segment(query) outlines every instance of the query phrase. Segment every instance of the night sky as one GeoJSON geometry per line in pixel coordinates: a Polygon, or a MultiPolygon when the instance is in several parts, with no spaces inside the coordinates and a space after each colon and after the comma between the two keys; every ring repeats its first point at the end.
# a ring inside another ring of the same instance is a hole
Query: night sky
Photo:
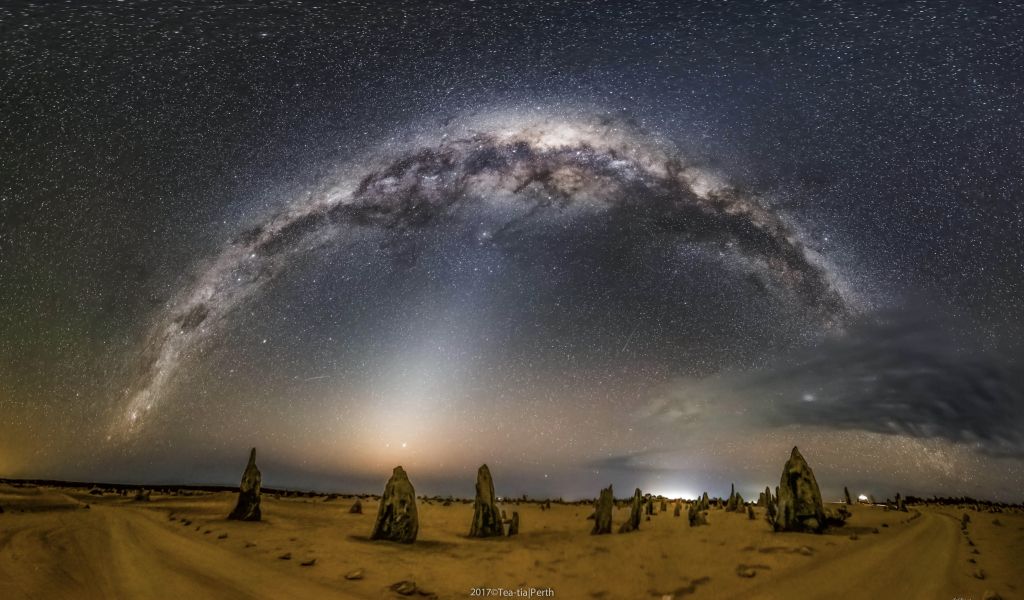
{"type": "Polygon", "coordinates": [[[670,495],[727,494],[730,481],[747,497],[775,483],[793,444],[807,457],[826,493],[976,495],[1004,501],[1024,501],[1024,10],[1008,2],[544,2],[6,3],[0,15],[0,476],[149,483],[235,483],[254,445],[268,486],[376,492],[396,464],[404,465],[419,492],[470,495],[478,464],[489,463],[500,495],[591,497],[608,484],[670,495]]]}

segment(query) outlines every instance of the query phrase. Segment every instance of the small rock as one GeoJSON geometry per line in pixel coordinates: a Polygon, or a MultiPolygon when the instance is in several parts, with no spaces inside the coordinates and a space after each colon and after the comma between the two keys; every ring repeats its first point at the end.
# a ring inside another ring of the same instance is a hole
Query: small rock
{"type": "Polygon", "coordinates": [[[771,568],[767,565],[757,564],[753,565],[739,564],[736,569],[736,573],[739,577],[752,578],[756,576],[757,570],[762,569],[767,570],[771,568]]]}
{"type": "Polygon", "coordinates": [[[398,594],[408,596],[416,593],[417,589],[415,582],[408,580],[403,580],[391,585],[390,589],[398,594]]]}
{"type": "Polygon", "coordinates": [[[362,580],[365,575],[364,569],[360,568],[345,574],[345,579],[350,580],[362,580]]]}
{"type": "Polygon", "coordinates": [[[986,579],[986,574],[984,570],[979,568],[973,574],[973,576],[977,579],[982,580],[986,579]]]}
{"type": "Polygon", "coordinates": [[[849,535],[849,539],[855,541],[859,539],[859,537],[856,533],[849,535]]]}
{"type": "Polygon", "coordinates": [[[814,552],[813,549],[807,546],[802,546],[797,549],[797,553],[806,556],[812,556],[814,552]]]}
{"type": "Polygon", "coordinates": [[[996,592],[992,590],[987,590],[983,592],[982,600],[1002,600],[1002,596],[996,592]]]}
{"type": "Polygon", "coordinates": [[[303,566],[312,566],[316,564],[317,560],[316,558],[312,558],[312,559],[305,561],[301,562],[300,565],[303,566]]]}
{"type": "Polygon", "coordinates": [[[277,557],[281,560],[291,560],[292,556],[290,552],[289,552],[277,557]]]}

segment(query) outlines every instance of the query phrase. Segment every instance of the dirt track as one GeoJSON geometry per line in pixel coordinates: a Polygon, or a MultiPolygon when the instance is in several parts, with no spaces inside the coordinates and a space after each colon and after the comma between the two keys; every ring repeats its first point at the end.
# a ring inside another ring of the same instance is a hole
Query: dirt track
{"type": "Polygon", "coordinates": [[[962,542],[958,524],[950,516],[925,511],[921,517],[894,531],[892,535],[879,536],[868,543],[851,545],[844,553],[831,560],[816,561],[797,571],[781,574],[742,596],[748,598],[800,598],[813,599],[947,598],[952,599],[951,591],[961,587],[963,578],[956,575],[962,570],[957,559],[962,542]]]}
{"type": "Polygon", "coordinates": [[[55,514],[26,515],[24,524],[3,532],[0,541],[0,598],[176,598],[184,600],[203,598],[347,598],[339,591],[293,576],[270,565],[254,569],[251,562],[235,553],[200,538],[190,538],[159,522],[159,514],[127,508],[95,506],[88,511],[70,510],[55,514]]]}

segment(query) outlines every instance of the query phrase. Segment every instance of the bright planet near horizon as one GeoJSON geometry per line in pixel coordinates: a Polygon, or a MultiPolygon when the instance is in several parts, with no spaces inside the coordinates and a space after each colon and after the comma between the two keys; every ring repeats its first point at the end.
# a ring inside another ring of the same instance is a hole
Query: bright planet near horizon
{"type": "Polygon", "coordinates": [[[403,465],[420,494],[472,496],[478,466],[488,464],[500,497],[594,498],[607,485],[675,497],[728,496],[731,484],[748,499],[775,485],[794,445],[813,468],[825,499],[932,495],[1024,502],[1024,46],[1022,9],[1004,3],[512,2],[269,3],[189,5],[130,1],[0,6],[0,477],[118,483],[236,485],[251,446],[257,448],[265,487],[378,493],[395,465],[403,465]]]}

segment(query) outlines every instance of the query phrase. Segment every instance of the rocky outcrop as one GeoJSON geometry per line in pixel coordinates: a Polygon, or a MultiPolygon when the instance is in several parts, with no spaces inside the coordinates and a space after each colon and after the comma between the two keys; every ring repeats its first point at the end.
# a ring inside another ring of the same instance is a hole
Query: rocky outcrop
{"type": "Polygon", "coordinates": [[[735,512],[739,509],[739,504],[737,501],[737,493],[736,495],[734,484],[731,484],[731,489],[729,497],[726,506],[725,510],[728,512],[735,512]]]}
{"type": "Polygon", "coordinates": [[[361,500],[357,498],[350,508],[349,511],[350,514],[363,514],[363,509],[362,505],[361,500]]]}
{"type": "Polygon", "coordinates": [[[591,532],[592,535],[605,534],[610,534],[612,527],[612,511],[614,503],[613,493],[613,489],[610,484],[609,487],[601,490],[600,495],[596,503],[595,508],[594,525],[591,532]]]}
{"type": "Polygon", "coordinates": [[[829,508],[825,508],[826,522],[827,527],[840,527],[844,526],[846,522],[852,515],[845,504],[840,504],[836,509],[829,508]]]}
{"type": "Polygon", "coordinates": [[[235,507],[228,517],[229,520],[261,521],[261,510],[260,506],[261,496],[261,474],[255,462],[256,449],[252,447],[247,465],[243,473],[239,489],[239,496],[235,507]]]}
{"type": "Polygon", "coordinates": [[[822,532],[825,526],[825,514],[819,488],[812,470],[799,452],[798,448],[794,447],[789,458],[784,467],[780,482],[776,504],[776,513],[770,521],[776,531],[787,531],[822,532]]]}
{"type": "Polygon", "coordinates": [[[693,527],[708,524],[706,517],[706,513],[700,509],[698,503],[689,505],[688,512],[688,522],[690,527],[693,527]]]}
{"type": "Polygon", "coordinates": [[[643,497],[640,489],[636,487],[631,506],[631,511],[629,520],[622,524],[619,529],[619,533],[625,533],[637,530],[639,529],[643,508],[643,497]]]}
{"type": "Polygon", "coordinates": [[[474,501],[474,512],[469,535],[471,537],[492,537],[504,535],[501,513],[497,508],[493,480],[488,467],[485,463],[478,470],[476,485],[476,493],[474,501]]]}
{"type": "Polygon", "coordinates": [[[519,532],[520,519],[518,511],[513,511],[511,520],[510,521],[507,535],[512,536],[517,535],[519,532]]]}
{"type": "Polygon", "coordinates": [[[404,543],[413,543],[418,535],[418,518],[415,491],[407,475],[401,466],[397,466],[387,483],[379,504],[377,517],[370,538],[374,540],[386,540],[404,543]]]}

